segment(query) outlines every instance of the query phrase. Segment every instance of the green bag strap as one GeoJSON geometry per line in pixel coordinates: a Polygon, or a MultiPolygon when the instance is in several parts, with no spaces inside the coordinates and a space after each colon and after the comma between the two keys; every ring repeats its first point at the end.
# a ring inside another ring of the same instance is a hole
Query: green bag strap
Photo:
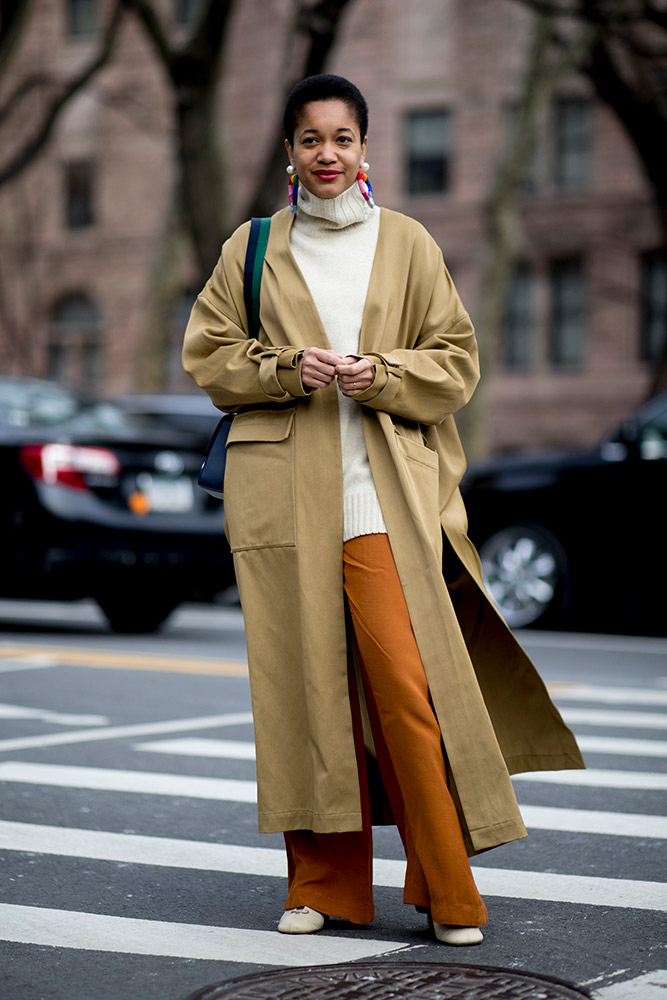
{"type": "Polygon", "coordinates": [[[250,336],[257,338],[259,330],[259,316],[260,294],[263,265],[270,230],[271,218],[252,218],[250,232],[245,261],[243,285],[245,306],[250,336]]]}

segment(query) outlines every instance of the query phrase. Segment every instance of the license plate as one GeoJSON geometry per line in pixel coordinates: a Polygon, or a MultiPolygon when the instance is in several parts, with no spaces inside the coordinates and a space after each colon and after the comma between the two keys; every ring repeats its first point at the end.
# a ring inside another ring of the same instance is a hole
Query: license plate
{"type": "Polygon", "coordinates": [[[187,477],[171,478],[154,476],[148,473],[142,473],[137,478],[137,486],[144,495],[148,506],[148,512],[163,513],[182,513],[190,511],[194,505],[195,496],[192,480],[187,477]]]}

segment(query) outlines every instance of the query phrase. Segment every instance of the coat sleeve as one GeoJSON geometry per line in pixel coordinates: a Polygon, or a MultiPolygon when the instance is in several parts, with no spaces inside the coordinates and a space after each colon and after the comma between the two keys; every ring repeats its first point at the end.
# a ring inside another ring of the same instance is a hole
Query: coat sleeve
{"type": "Polygon", "coordinates": [[[311,392],[301,382],[301,366],[303,351],[293,347],[266,347],[259,340],[249,337],[243,294],[243,270],[250,223],[245,223],[223,246],[221,256],[208,282],[196,300],[186,329],[182,355],[183,366],[190,378],[208,394],[214,404],[223,411],[234,412],[242,407],[271,403],[282,403],[306,396],[311,392]]]}
{"type": "Polygon", "coordinates": [[[405,342],[408,346],[400,346],[388,352],[369,352],[363,355],[373,363],[375,370],[374,381],[368,389],[352,398],[364,405],[424,424],[438,424],[468,401],[479,379],[478,350],[473,327],[445,265],[440,249],[423,230],[428,242],[426,253],[414,253],[406,293],[427,304],[420,310],[407,302],[407,313],[418,317],[405,342]]]}

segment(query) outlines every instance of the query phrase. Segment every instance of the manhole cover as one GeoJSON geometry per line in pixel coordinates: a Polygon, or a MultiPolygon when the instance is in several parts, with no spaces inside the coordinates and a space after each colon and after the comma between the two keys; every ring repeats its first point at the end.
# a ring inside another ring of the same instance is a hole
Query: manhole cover
{"type": "Polygon", "coordinates": [[[353,963],[286,969],[245,976],[205,987],[189,995],[185,1000],[399,1000],[406,997],[415,1000],[532,1000],[580,1000],[591,997],[589,993],[557,979],[497,968],[445,963],[353,963]]]}

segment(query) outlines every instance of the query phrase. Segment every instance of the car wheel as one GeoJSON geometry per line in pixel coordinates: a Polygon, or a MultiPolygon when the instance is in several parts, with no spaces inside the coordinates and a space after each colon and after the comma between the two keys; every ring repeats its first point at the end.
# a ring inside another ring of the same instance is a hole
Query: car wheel
{"type": "Polygon", "coordinates": [[[167,619],[179,603],[178,599],[164,595],[155,595],[149,597],[121,590],[117,593],[100,594],[95,597],[114,632],[128,634],[150,633],[156,631],[167,619]]]}
{"type": "Polygon", "coordinates": [[[563,609],[567,586],[567,558],[559,541],[548,530],[527,525],[516,525],[499,530],[484,541],[479,548],[485,582],[488,592],[509,626],[515,628],[528,626],[544,620],[563,609]]]}

